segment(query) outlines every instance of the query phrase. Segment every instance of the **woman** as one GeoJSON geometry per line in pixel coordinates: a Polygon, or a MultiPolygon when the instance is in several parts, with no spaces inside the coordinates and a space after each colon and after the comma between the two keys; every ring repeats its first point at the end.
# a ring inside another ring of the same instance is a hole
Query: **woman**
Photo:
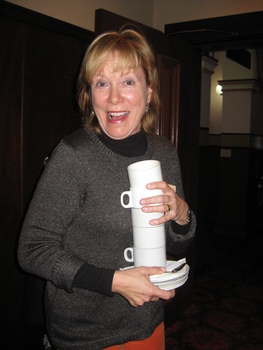
{"type": "Polygon", "coordinates": [[[132,30],[124,30],[119,33],[111,32],[100,35],[89,47],[84,58],[79,77],[79,105],[84,117],[84,127],[61,141],[54,151],[39,182],[24,222],[19,243],[18,258],[23,269],[46,279],[45,307],[48,336],[53,345],[60,350],[141,349],[164,350],[163,301],[175,296],[175,290],[167,291],[161,290],[150,282],[149,275],[164,273],[165,267],[142,267],[126,270],[119,270],[127,265],[123,256],[124,249],[132,245],[132,225],[130,216],[120,203],[120,194],[129,187],[127,167],[131,163],[148,159],[160,160],[164,181],[148,184],[148,189],[161,189],[164,195],[141,200],[144,212],[166,212],[160,219],[151,221],[152,225],[166,224],[166,248],[174,254],[182,252],[193,238],[195,230],[195,218],[184,199],[179,163],[174,147],[164,137],[154,135],[159,108],[158,81],[154,55],[143,36],[132,30]],[[176,186],[176,191],[168,184],[176,186]]]}

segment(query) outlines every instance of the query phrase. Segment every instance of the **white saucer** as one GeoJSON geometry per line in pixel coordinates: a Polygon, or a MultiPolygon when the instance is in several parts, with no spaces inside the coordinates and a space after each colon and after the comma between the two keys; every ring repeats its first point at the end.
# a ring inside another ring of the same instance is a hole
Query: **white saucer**
{"type": "MultiPolygon", "coordinates": [[[[176,268],[185,263],[186,263],[186,258],[182,258],[184,259],[181,259],[177,261],[167,260],[166,263],[166,271],[169,272],[173,271],[176,268]]],[[[122,268],[119,269],[121,270],[125,270],[129,269],[134,268],[134,265],[130,266],[129,266],[122,268]]],[[[154,276],[160,276],[160,275],[151,275],[154,276]]],[[[161,274],[162,277],[163,274],[161,274]]],[[[164,274],[166,274],[165,272],[164,274]]]]}
{"type": "Polygon", "coordinates": [[[166,272],[162,274],[152,275],[150,277],[151,282],[155,284],[157,283],[161,283],[169,281],[174,281],[183,277],[189,273],[189,266],[186,264],[182,269],[177,272],[166,272]]]}
{"type": "MultiPolygon", "coordinates": [[[[187,280],[188,278],[188,274],[186,274],[186,275],[179,279],[174,281],[165,282],[158,285],[157,286],[161,289],[167,291],[181,287],[187,280]]],[[[156,285],[155,282],[154,284],[156,285]]]]}
{"type": "MultiPolygon", "coordinates": [[[[187,281],[190,268],[189,267],[186,263],[186,259],[184,258],[177,261],[172,261],[168,260],[166,263],[166,271],[168,271],[161,274],[150,275],[150,279],[153,284],[157,286],[161,289],[166,291],[170,290],[175,289],[181,286],[187,281]],[[186,264],[180,270],[176,272],[171,272],[176,268],[181,266],[182,264],[186,264]]],[[[122,268],[119,270],[125,270],[134,268],[134,266],[130,266],[122,268]]]]}

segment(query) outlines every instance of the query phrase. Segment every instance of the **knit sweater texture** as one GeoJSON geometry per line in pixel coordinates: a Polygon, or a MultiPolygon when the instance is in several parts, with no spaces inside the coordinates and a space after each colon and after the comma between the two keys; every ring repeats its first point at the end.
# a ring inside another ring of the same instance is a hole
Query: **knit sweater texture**
{"type": "MultiPolygon", "coordinates": [[[[97,267],[115,270],[129,265],[123,256],[124,249],[133,245],[130,209],[123,208],[120,202],[120,194],[130,188],[127,170],[127,166],[135,162],[148,159],[155,159],[161,162],[163,178],[168,184],[176,185],[177,194],[184,198],[180,168],[175,148],[169,141],[160,136],[147,136],[148,147],[144,155],[137,157],[126,157],[113,152],[100,141],[96,134],[83,128],[64,138],[55,149],[39,181],[22,227],[18,249],[19,263],[24,270],[46,279],[45,306],[47,330],[52,344],[61,350],[100,350],[106,347],[134,340],[144,339],[150,336],[154,330],[164,319],[162,301],[147,303],[135,309],[119,293],[111,296],[84,289],[72,287],[74,276],[85,262],[97,267]]],[[[178,254],[185,250],[194,237],[196,223],[193,212],[189,232],[183,235],[174,232],[169,221],[166,225],[166,245],[169,252],[178,254]]]]}

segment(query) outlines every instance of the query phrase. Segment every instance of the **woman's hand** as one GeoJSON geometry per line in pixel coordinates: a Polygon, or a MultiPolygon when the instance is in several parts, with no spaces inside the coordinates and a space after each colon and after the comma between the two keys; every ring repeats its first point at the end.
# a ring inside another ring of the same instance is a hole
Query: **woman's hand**
{"type": "Polygon", "coordinates": [[[131,305],[135,307],[140,306],[147,302],[153,302],[159,300],[159,299],[168,300],[174,297],[175,291],[173,290],[169,291],[165,291],[152,284],[149,276],[151,275],[164,273],[166,269],[158,267],[141,267],[137,268],[133,268],[126,270],[117,270],[114,275],[112,285],[112,291],[121,295],[128,300],[131,305]]]}
{"type": "Polygon", "coordinates": [[[158,182],[153,182],[146,185],[147,189],[162,189],[163,195],[152,197],[147,198],[143,198],[140,202],[141,206],[143,204],[142,211],[147,212],[164,212],[165,214],[160,218],[155,220],[151,220],[149,224],[155,225],[159,225],[164,223],[169,220],[174,220],[179,224],[184,226],[187,222],[189,209],[187,203],[180,197],[176,193],[173,187],[169,185],[163,181],[158,182]],[[158,205],[150,206],[153,204],[160,204],[158,205]]]}

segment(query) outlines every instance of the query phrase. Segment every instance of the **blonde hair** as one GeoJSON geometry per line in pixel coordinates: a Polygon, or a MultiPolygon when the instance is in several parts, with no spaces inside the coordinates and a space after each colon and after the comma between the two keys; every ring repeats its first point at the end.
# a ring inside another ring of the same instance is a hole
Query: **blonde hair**
{"type": "Polygon", "coordinates": [[[145,114],[142,119],[142,129],[148,134],[154,134],[156,130],[159,113],[160,104],[158,75],[155,61],[155,57],[151,48],[146,39],[136,31],[131,29],[126,29],[119,32],[109,32],[99,35],[89,46],[84,56],[78,80],[78,101],[79,107],[82,113],[84,126],[99,133],[100,129],[97,119],[93,111],[91,94],[91,90],[90,86],[94,76],[98,70],[102,69],[109,55],[118,51],[121,57],[117,70],[132,69],[142,68],[145,74],[147,85],[151,87],[153,91],[150,103],[145,114]]]}

